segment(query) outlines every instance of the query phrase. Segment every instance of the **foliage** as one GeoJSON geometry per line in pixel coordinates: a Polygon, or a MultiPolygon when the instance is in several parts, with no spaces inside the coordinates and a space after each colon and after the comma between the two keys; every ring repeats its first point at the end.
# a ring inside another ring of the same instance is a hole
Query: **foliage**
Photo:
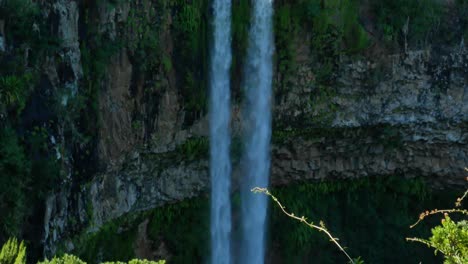
{"type": "Polygon", "coordinates": [[[21,112],[25,107],[40,67],[40,59],[50,52],[54,50],[57,46],[50,34],[41,15],[37,2],[29,0],[6,0],[0,2],[0,16],[4,22],[5,52],[0,52],[0,111],[8,110],[8,114],[11,114],[11,118],[14,122],[20,116],[21,112]]]}
{"type": "Polygon", "coordinates": [[[274,20],[275,44],[277,48],[276,52],[276,56],[278,71],[282,76],[281,89],[285,90],[289,85],[287,78],[295,71],[295,61],[296,39],[300,29],[299,20],[299,16],[295,13],[299,10],[288,4],[280,6],[275,12],[274,20]]]}
{"type": "Polygon", "coordinates": [[[279,1],[275,14],[275,38],[277,61],[277,65],[279,76],[280,93],[285,93],[292,84],[288,78],[296,72],[296,52],[305,40],[310,44],[311,51],[313,58],[311,64],[315,79],[310,84],[314,89],[311,98],[310,104],[314,111],[314,123],[329,124],[335,115],[337,107],[332,100],[335,96],[336,74],[339,70],[339,60],[341,55],[357,55],[361,53],[368,47],[370,42],[367,33],[359,22],[359,1],[355,0],[346,1],[334,0],[327,1],[313,0],[296,0],[294,1],[279,1]]]}
{"type": "Polygon", "coordinates": [[[341,17],[342,21],[340,26],[343,33],[343,44],[345,48],[345,54],[357,54],[361,52],[369,46],[370,42],[369,38],[367,33],[359,22],[359,0],[351,0],[349,1],[344,1],[341,8],[341,17]]]}
{"type": "Polygon", "coordinates": [[[16,113],[19,114],[25,108],[27,98],[29,94],[31,84],[32,76],[31,74],[25,74],[21,76],[9,75],[11,76],[0,76],[0,104],[6,105],[9,109],[14,106],[16,107],[16,113]]]}
{"type": "Polygon", "coordinates": [[[198,1],[182,0],[178,0],[172,5],[175,12],[173,28],[175,29],[173,33],[175,46],[174,53],[174,57],[175,61],[174,66],[176,72],[181,81],[180,88],[180,92],[184,101],[183,103],[186,113],[185,125],[190,125],[206,111],[207,101],[207,80],[209,53],[209,49],[208,40],[211,32],[208,14],[210,1],[204,0],[198,1]]]}
{"type": "Polygon", "coordinates": [[[51,21],[46,19],[40,9],[41,1],[25,0],[5,0],[0,2],[0,16],[3,24],[2,32],[5,42],[4,51],[0,52],[0,111],[3,118],[0,129],[0,241],[9,236],[21,236],[23,231],[30,228],[31,222],[37,222],[29,219],[38,207],[37,203],[42,205],[42,197],[54,186],[50,179],[57,176],[57,164],[55,160],[50,158],[50,151],[38,146],[48,145],[49,137],[39,137],[34,135],[33,126],[42,121],[34,120],[38,113],[30,114],[37,105],[33,104],[24,111],[27,105],[31,101],[43,103],[40,98],[29,96],[36,93],[44,86],[38,84],[40,73],[43,68],[44,58],[57,50],[60,42],[52,35],[52,27],[47,25],[51,21]]]}
{"type": "Polygon", "coordinates": [[[346,1],[332,0],[321,3],[317,0],[304,1],[307,7],[305,14],[308,16],[306,22],[312,26],[312,49],[318,52],[319,56],[326,56],[331,57],[335,56],[338,51],[346,54],[355,54],[360,52],[368,46],[369,42],[367,35],[359,21],[359,1],[354,0],[346,1]],[[324,50],[328,51],[324,54],[319,53],[324,50]],[[333,39],[333,43],[330,42],[333,39]],[[333,45],[329,46],[330,43],[333,45]]]}
{"type": "MultiPolygon", "coordinates": [[[[460,26],[464,39],[465,43],[467,43],[468,41],[468,0],[456,0],[455,3],[456,5],[457,15],[459,19],[460,26]]],[[[457,34],[456,37],[458,38],[457,34]]]]}
{"type": "Polygon", "coordinates": [[[171,263],[203,263],[207,261],[206,257],[209,256],[209,250],[206,241],[209,240],[209,200],[202,198],[195,198],[197,199],[188,200],[172,204],[163,208],[157,208],[147,215],[149,219],[148,230],[149,237],[154,241],[164,241],[173,255],[170,260],[171,263]],[[205,241],[201,244],[200,241],[205,241]]]}
{"type": "Polygon", "coordinates": [[[33,66],[37,66],[36,64],[40,63],[40,58],[46,53],[55,50],[58,46],[57,39],[51,35],[40,12],[39,6],[36,1],[28,0],[5,0],[0,3],[0,16],[5,20],[5,27],[6,39],[14,44],[14,52],[19,56],[23,56],[28,50],[35,51],[30,53],[28,58],[27,63],[33,66]]]}
{"type": "Polygon", "coordinates": [[[122,261],[128,261],[135,257],[133,249],[133,242],[136,238],[137,227],[129,226],[128,221],[133,218],[125,219],[127,218],[121,218],[119,220],[106,224],[100,228],[99,232],[87,234],[77,237],[75,243],[77,246],[72,252],[85,261],[91,263],[95,263],[98,261],[109,261],[115,259],[122,261]]]}
{"type": "Polygon", "coordinates": [[[76,255],[90,263],[94,263],[96,260],[103,261],[108,261],[111,259],[118,259],[121,261],[128,261],[135,257],[133,249],[133,244],[135,240],[138,227],[142,222],[148,219],[148,236],[155,243],[159,243],[163,240],[173,255],[171,258],[171,263],[189,263],[194,262],[199,263],[203,262],[204,258],[209,255],[206,243],[200,243],[200,241],[207,241],[207,237],[209,209],[209,205],[207,199],[193,199],[193,200],[180,202],[140,214],[126,215],[104,225],[98,232],[90,234],[82,234],[74,239],[74,244],[78,247],[72,252],[76,255]]]}
{"type": "MultiPolygon", "coordinates": [[[[51,260],[46,260],[42,262],[38,262],[38,264],[87,264],[74,255],[65,254],[61,257],[55,257],[51,260]]],[[[119,261],[115,262],[104,262],[101,264],[154,264],[165,264],[165,261],[162,260],[158,261],[141,260],[137,259],[134,259],[127,262],[123,262],[119,261]]]]}
{"type": "Polygon", "coordinates": [[[0,253],[0,263],[3,264],[26,264],[26,245],[25,247],[23,240],[20,244],[16,238],[10,238],[2,247],[0,253]]]}
{"type": "Polygon", "coordinates": [[[48,134],[45,128],[36,127],[27,133],[26,139],[20,140],[15,132],[11,127],[5,126],[0,129],[0,210],[3,214],[0,214],[0,240],[4,235],[15,236],[19,236],[25,220],[30,214],[35,203],[40,202],[51,189],[58,177],[60,168],[54,157],[49,156],[48,134]],[[25,147],[29,150],[26,154],[25,147]]]}
{"type": "Polygon", "coordinates": [[[66,254],[61,257],[55,257],[51,260],[45,260],[41,262],[38,262],[38,264],[85,264],[87,263],[81,260],[78,257],[71,255],[66,254]]]}
{"type": "MultiPolygon", "coordinates": [[[[423,199],[425,203],[440,204],[439,200],[443,200],[441,195],[429,192],[422,181],[403,179],[395,177],[377,179],[373,178],[354,180],[324,181],[317,183],[302,183],[291,186],[273,189],[274,195],[285,204],[289,212],[301,212],[310,216],[310,220],[318,223],[320,219],[325,219],[328,230],[333,230],[333,234],[340,238],[340,244],[353,246],[346,249],[350,255],[362,256],[368,263],[400,263],[405,259],[414,262],[429,262],[432,258],[422,250],[408,248],[401,236],[407,232],[407,226],[412,220],[412,212],[417,208],[422,208],[422,205],[416,205],[413,201],[423,199]]],[[[274,230],[272,245],[280,245],[272,249],[292,263],[301,262],[313,259],[314,263],[344,263],[346,259],[338,249],[320,234],[313,232],[306,226],[290,221],[278,207],[272,207],[270,217],[270,230],[274,230]]],[[[411,231],[420,234],[424,234],[424,229],[422,227],[411,231]]]]}
{"type": "MultiPolygon", "coordinates": [[[[314,223],[322,219],[326,220],[327,228],[340,238],[340,244],[353,246],[346,249],[351,256],[359,255],[369,263],[401,263],[405,261],[417,263],[432,263],[433,255],[423,248],[408,247],[402,235],[428,236],[429,232],[427,228],[431,222],[411,230],[406,227],[413,221],[413,213],[429,205],[438,207],[449,199],[450,191],[434,192],[420,179],[405,179],[400,176],[313,182],[307,182],[272,188],[272,192],[286,205],[288,211],[306,213],[314,223]]],[[[209,200],[205,198],[195,198],[156,208],[148,212],[130,214],[111,222],[113,229],[106,227],[95,234],[84,234],[82,239],[74,240],[73,244],[78,248],[74,253],[83,259],[98,260],[100,255],[112,252],[122,255],[119,251],[129,251],[136,236],[137,227],[148,219],[147,235],[156,247],[163,243],[171,255],[170,263],[203,263],[209,255],[209,200]],[[121,236],[128,239],[119,240],[121,236]]],[[[290,220],[276,207],[272,207],[269,213],[269,249],[274,251],[290,263],[312,262],[326,264],[347,262],[342,253],[323,235],[313,232],[307,227],[290,220]]],[[[237,223],[240,207],[240,198],[238,194],[232,196],[234,222],[232,234],[235,240],[242,233],[237,223]]],[[[130,251],[126,258],[117,257],[113,259],[128,260],[135,256],[130,251]]]]}
{"type": "Polygon", "coordinates": [[[332,86],[332,72],[336,70],[337,65],[336,61],[341,54],[358,54],[369,46],[369,41],[366,33],[359,22],[358,6],[359,2],[354,0],[348,1],[341,1],[333,0],[329,1],[311,0],[297,0],[293,1],[279,1],[275,13],[275,35],[276,55],[278,71],[280,75],[280,86],[283,91],[291,85],[288,81],[288,77],[292,75],[295,71],[296,51],[301,42],[308,39],[302,36],[310,36],[311,49],[313,53],[317,58],[316,72],[323,77],[316,80],[317,85],[326,86],[332,86]]]}
{"type": "Polygon", "coordinates": [[[403,0],[385,1],[375,0],[371,1],[373,11],[377,20],[376,26],[382,35],[384,41],[394,45],[403,42],[404,36],[403,28],[408,21],[408,42],[414,44],[421,44],[426,43],[431,34],[437,31],[437,27],[442,14],[442,10],[441,2],[432,0],[408,1],[403,0]]]}
{"type": "Polygon", "coordinates": [[[444,263],[449,264],[459,264],[468,263],[468,223],[466,220],[457,222],[455,222],[447,215],[442,221],[442,225],[436,227],[432,229],[432,236],[427,243],[432,247],[444,254],[445,258],[444,263]]]}
{"type": "Polygon", "coordinates": [[[209,153],[209,142],[208,138],[204,137],[201,137],[197,138],[191,138],[187,140],[176,148],[176,152],[179,153],[189,160],[199,160],[205,158],[207,158],[209,153]]]}
{"type": "MultiPolygon", "coordinates": [[[[20,244],[16,238],[10,238],[2,247],[0,253],[0,264],[26,264],[26,246],[22,240],[20,244]]],[[[60,257],[55,256],[50,260],[39,261],[38,264],[87,264],[77,257],[69,254],[65,254],[60,257]]],[[[133,259],[129,261],[128,260],[128,264],[165,264],[165,260],[154,261],[135,259],[133,259]]],[[[127,262],[119,262],[106,262],[102,264],[127,264],[127,262]]]]}
{"type": "MultiPolygon", "coordinates": [[[[231,76],[242,76],[247,53],[249,32],[251,13],[251,0],[238,0],[232,2],[232,51],[233,55],[232,57],[231,76]]],[[[242,78],[231,78],[231,90],[233,101],[240,101],[242,96],[243,90],[241,87],[243,81],[242,78]]]]}
{"type": "MultiPolygon", "coordinates": [[[[131,3],[131,9],[126,24],[126,30],[128,33],[123,36],[126,42],[132,58],[136,62],[135,65],[141,73],[145,73],[149,77],[151,73],[157,72],[161,59],[162,53],[159,41],[160,31],[165,21],[165,16],[167,16],[168,8],[166,1],[162,1],[155,7],[147,9],[135,2],[131,3]],[[156,13],[162,13],[158,16],[156,13]]],[[[171,63],[169,56],[164,54],[163,61],[164,65],[171,63]]]]}
{"type": "Polygon", "coordinates": [[[421,213],[417,222],[410,227],[412,228],[421,223],[427,216],[438,214],[443,214],[444,218],[441,220],[441,224],[431,229],[432,235],[429,239],[414,238],[406,238],[409,241],[419,242],[435,249],[435,254],[441,252],[444,256],[444,264],[461,264],[468,263],[468,222],[466,218],[468,215],[468,210],[460,208],[464,199],[465,199],[468,194],[468,190],[466,190],[463,196],[456,201],[454,209],[436,209],[421,213]],[[454,213],[460,214],[465,216],[465,219],[457,221],[452,220],[449,214],[456,214],[454,213]]]}
{"type": "Polygon", "coordinates": [[[52,190],[53,186],[55,186],[59,180],[60,174],[60,164],[57,159],[55,152],[51,151],[52,146],[49,142],[50,135],[46,127],[39,127],[35,126],[31,130],[27,132],[24,144],[29,149],[28,158],[31,169],[31,182],[29,188],[33,188],[35,190],[34,195],[28,195],[31,201],[44,199],[48,192],[52,190]]]}
{"type": "Polygon", "coordinates": [[[30,165],[23,148],[19,143],[18,139],[14,131],[10,127],[0,128],[0,212],[1,210],[0,219],[1,226],[0,233],[0,240],[4,234],[16,236],[20,234],[20,229],[24,220],[27,210],[27,200],[28,202],[27,187],[31,184],[30,171],[30,165]]]}
{"type": "MultiPolygon", "coordinates": [[[[128,264],[164,264],[167,263],[163,260],[158,261],[154,261],[144,260],[134,259],[129,261],[128,264]]],[[[102,264],[126,264],[123,262],[106,262],[102,264]]]]}

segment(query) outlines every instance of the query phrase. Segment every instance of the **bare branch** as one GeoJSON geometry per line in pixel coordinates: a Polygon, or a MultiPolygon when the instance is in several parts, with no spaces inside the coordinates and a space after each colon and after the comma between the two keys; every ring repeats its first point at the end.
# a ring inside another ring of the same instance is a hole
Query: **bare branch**
{"type": "Polygon", "coordinates": [[[410,226],[410,228],[413,228],[426,218],[427,216],[437,214],[444,214],[444,215],[452,213],[458,213],[468,215],[468,210],[460,209],[443,209],[441,210],[437,209],[433,209],[435,210],[428,211],[421,213],[417,222],[410,226]]]}
{"type": "Polygon", "coordinates": [[[251,191],[255,193],[262,193],[272,198],[273,201],[278,205],[282,212],[288,216],[289,217],[299,221],[303,223],[313,229],[316,229],[321,232],[324,232],[330,239],[346,256],[349,259],[350,263],[355,264],[354,260],[353,260],[343,247],[338,243],[338,238],[333,237],[331,233],[326,229],[325,225],[321,220],[320,225],[320,226],[312,224],[314,223],[312,222],[308,222],[306,217],[303,216],[299,217],[292,213],[287,212],[285,208],[275,196],[268,191],[268,189],[264,188],[255,187],[251,191]]]}

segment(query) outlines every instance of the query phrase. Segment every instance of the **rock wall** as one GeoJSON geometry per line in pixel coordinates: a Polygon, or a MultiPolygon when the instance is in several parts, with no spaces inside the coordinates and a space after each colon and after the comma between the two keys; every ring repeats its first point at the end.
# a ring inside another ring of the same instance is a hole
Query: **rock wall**
{"type": "MultiPolygon", "coordinates": [[[[286,100],[275,106],[275,120],[295,120],[288,126],[274,131],[272,151],[272,184],[276,185],[299,181],[393,175],[408,177],[424,176],[440,187],[448,184],[463,185],[464,169],[468,163],[468,106],[468,52],[456,50],[444,56],[430,51],[416,51],[401,55],[390,55],[382,63],[390,63],[382,73],[386,77],[373,83],[369,80],[379,65],[370,61],[363,61],[344,63],[339,74],[338,92],[331,100],[338,105],[331,127],[296,126],[306,116],[313,120],[316,108],[308,103],[315,90],[302,80],[314,74],[305,67],[298,72],[297,83],[286,96],[286,100]],[[437,85],[442,80],[447,91],[441,91],[437,85]]],[[[46,226],[46,249],[53,253],[53,246],[63,239],[72,228],[66,224],[77,218],[82,226],[89,226],[88,231],[97,230],[103,223],[130,212],[145,210],[187,198],[206,194],[209,188],[208,160],[190,160],[185,153],[176,151],[174,146],[184,143],[187,138],[207,135],[205,117],[187,130],[165,130],[167,138],[120,153],[125,156],[120,164],[103,173],[99,174],[74,197],[65,191],[50,198],[47,203],[46,226]],[[76,199],[80,202],[74,208],[70,202],[76,199]]],[[[238,161],[236,161],[233,178],[235,184],[242,180],[238,161]]],[[[238,120],[238,113],[234,110],[234,120],[238,120]]],[[[158,136],[161,130],[156,130],[154,137],[158,136]]],[[[114,132],[109,126],[108,134],[114,132]]],[[[115,85],[114,90],[123,88],[115,85]]],[[[236,129],[241,124],[233,124],[236,129]]]]}
{"type": "MultiPolygon", "coordinates": [[[[324,97],[316,98],[322,91],[315,81],[314,58],[306,49],[298,47],[297,68],[286,90],[280,88],[277,77],[275,86],[274,125],[272,152],[272,184],[278,185],[298,181],[392,175],[398,174],[407,177],[425,176],[439,186],[450,184],[461,184],[465,175],[463,169],[468,163],[468,52],[462,44],[456,47],[410,51],[399,54],[387,54],[377,58],[340,57],[333,87],[324,97]]],[[[205,195],[209,189],[208,162],[206,155],[191,157],[190,151],[205,151],[202,146],[194,144],[195,150],[182,147],[208,135],[207,115],[202,115],[187,127],[184,121],[187,113],[180,90],[180,81],[176,69],[160,65],[150,78],[137,70],[142,61],[134,61],[130,47],[123,47],[110,58],[98,97],[97,158],[100,170],[86,183],[76,183],[72,178],[47,199],[44,220],[44,253],[50,257],[61,243],[73,248],[72,243],[63,243],[79,232],[94,232],[105,223],[127,213],[142,211],[192,197],[205,195]]],[[[73,91],[80,89],[78,84],[83,75],[80,57],[78,21],[80,12],[75,1],[55,1],[46,5],[49,15],[56,17],[58,35],[64,40],[61,47],[62,66],[70,70],[70,78],[61,78],[54,60],[46,72],[54,87],[68,87],[73,91]]],[[[99,8],[98,13],[99,31],[117,40],[124,29],[122,25],[128,20],[130,6],[126,3],[99,8]]],[[[165,53],[174,64],[173,50],[172,18],[169,17],[159,32],[165,53]]],[[[233,108],[232,126],[235,137],[241,136],[240,112],[237,103],[233,108]]],[[[241,180],[239,158],[234,155],[234,186],[241,180]]],[[[143,8],[155,9],[150,2],[144,1],[143,8]]]]}

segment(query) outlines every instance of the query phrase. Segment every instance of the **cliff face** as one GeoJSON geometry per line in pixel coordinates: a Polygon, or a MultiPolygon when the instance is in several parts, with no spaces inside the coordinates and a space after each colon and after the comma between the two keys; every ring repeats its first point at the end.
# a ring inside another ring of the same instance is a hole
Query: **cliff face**
{"type": "MultiPolygon", "coordinates": [[[[184,8],[170,1],[140,1],[133,3],[122,1],[101,2],[56,0],[39,2],[41,14],[51,34],[60,40],[55,51],[45,56],[40,66],[40,89],[45,96],[58,101],[61,108],[47,109],[58,122],[50,127],[53,140],[50,147],[61,164],[63,177],[58,188],[46,200],[43,238],[46,255],[54,254],[57,245],[79,231],[97,231],[104,223],[130,212],[143,211],[169,203],[206,194],[209,188],[208,161],[208,121],[206,113],[206,65],[198,56],[209,57],[209,30],[209,4],[205,1],[195,1],[184,8]],[[195,21],[197,28],[186,26],[191,21],[195,21]],[[195,49],[192,54],[187,46],[195,49]]],[[[347,53],[333,54],[329,60],[324,60],[321,53],[314,49],[314,34],[305,27],[298,30],[287,47],[295,52],[288,57],[285,71],[281,42],[277,39],[271,181],[273,185],[287,184],[295,181],[392,175],[429,177],[435,185],[460,184],[464,177],[463,169],[468,162],[468,51],[463,44],[419,46],[379,50],[382,45],[374,44],[363,57],[347,53]]],[[[241,181],[239,156],[241,131],[240,90],[242,67],[242,53],[237,53],[233,68],[234,104],[232,114],[234,172],[233,179],[235,184],[241,181]]],[[[16,45],[7,39],[0,22],[0,52],[7,53],[8,46],[16,45]]],[[[33,123],[42,126],[47,120],[33,118],[33,123]]],[[[241,40],[234,44],[234,51],[241,50],[241,40]]],[[[279,12],[289,3],[277,3],[279,12]]],[[[372,33],[372,25],[364,21],[367,30],[372,33]]],[[[25,108],[25,118],[35,110],[25,108]]],[[[32,97],[31,104],[38,100],[45,97],[32,97]]],[[[234,5],[241,10],[243,0],[234,5]]]]}
{"type": "MultiPolygon", "coordinates": [[[[468,95],[467,77],[468,53],[455,51],[439,57],[430,51],[413,51],[403,55],[393,55],[386,57],[389,68],[384,71],[385,78],[373,84],[366,83],[377,66],[373,61],[344,62],[338,78],[340,85],[331,101],[337,105],[330,127],[314,128],[300,125],[314,119],[316,108],[328,109],[325,102],[320,105],[309,105],[314,90],[306,80],[314,73],[305,67],[298,72],[296,85],[285,95],[286,99],[275,105],[275,121],[292,125],[275,131],[272,148],[272,184],[287,184],[295,181],[365,177],[370,176],[401,175],[407,177],[426,176],[437,185],[462,184],[468,159],[467,139],[468,95]],[[433,84],[441,71],[446,73],[448,87],[446,92],[441,91],[433,84]],[[284,120],[295,120],[290,123],[284,120]]],[[[46,238],[52,246],[68,229],[69,219],[78,217],[83,225],[90,224],[93,231],[104,223],[129,212],[145,210],[168,203],[204,194],[209,188],[207,149],[199,139],[207,134],[207,120],[204,116],[192,126],[184,129],[176,125],[153,133],[154,138],[163,132],[164,138],[134,148],[127,152],[116,152],[121,156],[120,163],[97,175],[72,198],[69,191],[65,190],[50,197],[47,202],[46,223],[46,238]],[[78,207],[72,207],[69,201],[78,199],[78,207]],[[202,153],[193,159],[192,151],[202,153]],[[193,144],[194,150],[187,149],[193,144]]],[[[234,183],[243,180],[235,160],[234,183]]],[[[183,110],[179,109],[167,115],[183,116],[183,110]]],[[[233,127],[238,128],[241,124],[234,122],[233,127]]],[[[132,132],[123,131],[119,135],[132,132]]]]}

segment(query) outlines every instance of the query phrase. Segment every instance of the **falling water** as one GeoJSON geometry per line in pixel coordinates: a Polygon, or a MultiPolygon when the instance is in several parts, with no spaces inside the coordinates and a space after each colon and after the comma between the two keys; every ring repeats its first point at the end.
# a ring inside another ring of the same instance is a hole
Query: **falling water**
{"type": "Polygon", "coordinates": [[[230,145],[229,120],[230,120],[230,82],[229,76],[231,61],[231,0],[213,0],[214,22],[214,32],[211,68],[210,124],[210,165],[211,187],[211,248],[212,252],[211,259],[211,263],[230,263],[231,259],[230,248],[231,216],[230,193],[230,182],[231,168],[229,151],[230,145]]]}
{"type": "Polygon", "coordinates": [[[245,129],[245,147],[243,160],[245,167],[245,177],[242,188],[242,231],[243,239],[241,256],[242,263],[263,264],[265,247],[265,227],[267,208],[267,198],[263,195],[252,194],[250,190],[254,187],[267,187],[269,178],[270,160],[269,150],[271,134],[271,96],[272,74],[273,35],[272,28],[273,0],[255,0],[253,8],[253,14],[249,36],[249,45],[245,77],[245,106],[243,110],[245,129]]]}

